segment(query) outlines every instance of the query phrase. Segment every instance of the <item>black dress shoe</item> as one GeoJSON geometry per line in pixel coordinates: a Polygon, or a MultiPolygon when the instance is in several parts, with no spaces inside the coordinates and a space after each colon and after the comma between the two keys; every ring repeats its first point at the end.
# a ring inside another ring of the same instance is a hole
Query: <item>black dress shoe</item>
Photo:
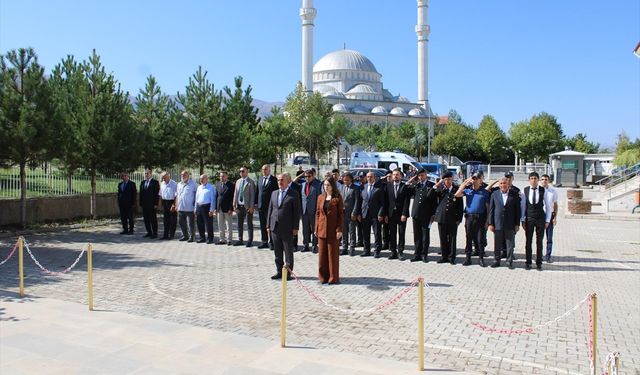
{"type": "Polygon", "coordinates": [[[509,262],[508,268],[512,270],[515,268],[512,262],[509,262]]]}
{"type": "Polygon", "coordinates": [[[135,233],[133,232],[135,231],[131,230],[127,232],[128,235],[132,235],[135,233]]]}
{"type": "Polygon", "coordinates": [[[452,265],[455,265],[456,264],[456,260],[455,258],[451,258],[449,263],[452,265]]]}
{"type": "Polygon", "coordinates": [[[469,257],[467,257],[462,265],[464,266],[468,266],[471,265],[471,258],[469,257]]]}
{"type": "Polygon", "coordinates": [[[191,243],[195,242],[194,241],[194,240],[195,239],[191,238],[186,242],[191,243]]]}
{"type": "Polygon", "coordinates": [[[152,236],[152,234],[150,233],[148,233],[144,235],[143,238],[148,238],[152,236]]]}
{"type": "Polygon", "coordinates": [[[485,267],[487,265],[485,265],[483,257],[480,257],[479,260],[479,264],[481,267],[485,267]]]}
{"type": "Polygon", "coordinates": [[[367,257],[372,255],[370,250],[364,250],[364,252],[359,256],[363,257],[367,257]]]}
{"type": "Polygon", "coordinates": [[[427,263],[429,262],[428,257],[429,256],[423,256],[422,261],[423,259],[423,263],[427,263]]]}
{"type": "Polygon", "coordinates": [[[308,246],[304,246],[301,251],[302,252],[309,252],[310,250],[308,246]]]}
{"type": "Polygon", "coordinates": [[[208,244],[212,244],[215,242],[212,240],[207,240],[206,244],[207,243],[208,244]]]}
{"type": "Polygon", "coordinates": [[[348,255],[348,253],[347,249],[341,249],[340,254],[341,256],[348,255]]]}
{"type": "Polygon", "coordinates": [[[259,248],[257,249],[264,249],[269,248],[269,244],[267,243],[263,243],[257,247],[259,248]]]}
{"type": "Polygon", "coordinates": [[[531,265],[530,264],[526,264],[525,267],[526,270],[530,270],[531,269],[531,265]]]}
{"type": "Polygon", "coordinates": [[[204,239],[200,239],[196,242],[199,243],[204,243],[207,241],[204,239]]]}
{"type": "Polygon", "coordinates": [[[282,279],[282,274],[280,273],[278,273],[271,276],[272,281],[273,280],[278,280],[282,279]]]}
{"type": "Polygon", "coordinates": [[[500,259],[501,257],[501,259],[505,259],[507,258],[507,254],[506,252],[502,252],[501,255],[500,259]]]}
{"type": "Polygon", "coordinates": [[[158,236],[156,232],[155,234],[153,234],[152,233],[151,238],[155,239],[159,237],[158,236]]]}
{"type": "Polygon", "coordinates": [[[248,248],[253,246],[253,245],[252,241],[248,241],[245,246],[248,247],[248,248]]]}
{"type": "Polygon", "coordinates": [[[477,250],[474,250],[471,255],[474,256],[478,256],[479,255],[477,250]]]}
{"type": "Polygon", "coordinates": [[[220,240],[215,243],[218,245],[223,245],[227,243],[225,240],[220,240]]]}
{"type": "Polygon", "coordinates": [[[378,250],[377,249],[374,253],[374,258],[380,258],[380,251],[378,250]]]}
{"type": "Polygon", "coordinates": [[[362,242],[357,242],[355,246],[358,247],[364,247],[364,243],[362,242]]]}
{"type": "Polygon", "coordinates": [[[536,268],[538,271],[542,271],[542,265],[537,265],[536,268]]]}
{"type": "Polygon", "coordinates": [[[356,249],[349,249],[349,255],[353,257],[354,256],[356,255],[355,250],[356,249]]]}
{"type": "Polygon", "coordinates": [[[180,242],[185,241],[190,240],[186,237],[183,237],[179,239],[180,242]]]}
{"type": "Polygon", "coordinates": [[[494,262],[493,265],[492,263],[490,267],[493,268],[498,268],[500,266],[500,262],[498,261],[494,262]]]}
{"type": "Polygon", "coordinates": [[[128,231],[125,230],[119,233],[122,235],[124,235],[128,234],[128,231]]]}
{"type": "Polygon", "coordinates": [[[400,261],[404,261],[406,259],[403,253],[404,252],[398,252],[398,258],[400,261]]]}
{"type": "Polygon", "coordinates": [[[449,261],[450,260],[443,258],[441,258],[437,260],[438,265],[439,264],[448,263],[449,261]]]}
{"type": "Polygon", "coordinates": [[[313,254],[317,254],[318,253],[318,249],[317,246],[313,246],[311,251],[313,254]]]}
{"type": "Polygon", "coordinates": [[[422,257],[418,256],[412,258],[411,257],[410,262],[417,262],[423,260],[422,257]]]}
{"type": "Polygon", "coordinates": [[[244,245],[244,242],[240,240],[236,241],[233,244],[233,246],[240,246],[244,245]]]}
{"type": "Polygon", "coordinates": [[[390,260],[398,259],[398,255],[396,251],[393,251],[388,257],[389,261],[390,260]]]}

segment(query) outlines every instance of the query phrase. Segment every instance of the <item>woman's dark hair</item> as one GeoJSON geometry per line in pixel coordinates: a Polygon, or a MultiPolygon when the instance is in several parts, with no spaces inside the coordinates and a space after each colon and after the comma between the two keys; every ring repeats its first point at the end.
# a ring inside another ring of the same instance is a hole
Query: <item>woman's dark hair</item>
{"type": "Polygon", "coordinates": [[[341,198],[340,192],[339,191],[337,187],[336,181],[335,181],[334,177],[330,177],[324,180],[327,181],[330,183],[330,184],[332,188],[332,192],[331,197],[334,198],[341,198]]]}

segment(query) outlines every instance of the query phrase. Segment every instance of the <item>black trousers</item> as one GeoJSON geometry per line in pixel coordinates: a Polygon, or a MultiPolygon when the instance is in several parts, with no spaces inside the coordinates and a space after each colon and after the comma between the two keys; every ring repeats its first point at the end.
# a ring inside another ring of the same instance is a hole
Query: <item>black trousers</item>
{"type": "Polygon", "coordinates": [[[526,243],[525,250],[526,264],[532,264],[532,244],[534,233],[535,230],[536,244],[536,265],[538,266],[542,265],[543,247],[543,238],[545,231],[545,223],[544,219],[539,219],[525,218],[525,229],[526,243]]]}
{"type": "Polygon", "coordinates": [[[213,241],[214,235],[213,221],[213,217],[209,216],[210,204],[203,205],[197,206],[196,211],[197,224],[200,240],[205,239],[205,228],[206,226],[207,241],[213,241]]]}
{"type": "Polygon", "coordinates": [[[313,234],[315,230],[315,212],[311,213],[308,212],[302,216],[303,245],[304,247],[308,247],[309,243],[311,243],[313,247],[317,247],[317,237],[313,234]]]}
{"type": "Polygon", "coordinates": [[[375,216],[371,218],[363,217],[361,222],[362,226],[362,238],[365,252],[371,250],[371,232],[373,229],[374,237],[374,250],[379,252],[382,249],[381,231],[382,226],[377,217],[375,216]]]}
{"type": "Polygon", "coordinates": [[[442,259],[449,260],[455,259],[456,255],[456,247],[457,229],[458,225],[454,222],[450,223],[438,224],[441,250],[442,255],[442,259]]]}
{"type": "Polygon", "coordinates": [[[239,241],[243,242],[244,226],[244,222],[246,217],[247,225],[248,241],[251,242],[253,241],[253,229],[254,231],[253,222],[253,214],[249,214],[248,210],[247,210],[246,206],[237,206],[237,215],[238,237],[239,241]]]}
{"type": "Polygon", "coordinates": [[[507,261],[512,262],[515,242],[515,233],[514,229],[504,229],[500,230],[495,230],[494,235],[494,258],[496,262],[500,262],[502,253],[505,252],[507,253],[507,261]]]}
{"type": "Polygon", "coordinates": [[[430,234],[429,221],[426,221],[418,219],[412,219],[414,238],[415,248],[414,257],[421,257],[426,259],[428,252],[430,244],[430,234]]]}
{"type": "Polygon", "coordinates": [[[125,206],[119,205],[121,223],[124,231],[127,232],[133,232],[134,227],[133,214],[133,207],[131,206],[125,206]]]}
{"type": "Polygon", "coordinates": [[[272,240],[273,238],[274,248],[275,262],[277,273],[281,273],[283,266],[286,263],[292,271],[294,266],[293,243],[293,238],[292,233],[280,233],[276,230],[271,232],[272,240]]]}
{"type": "Polygon", "coordinates": [[[402,252],[404,251],[405,243],[406,221],[402,222],[399,217],[392,216],[389,219],[388,227],[389,225],[389,247],[392,252],[398,251],[402,252]]]}
{"type": "Polygon", "coordinates": [[[357,222],[356,223],[357,233],[357,237],[356,246],[362,246],[363,242],[363,223],[359,221],[357,222]]]}
{"type": "Polygon", "coordinates": [[[388,248],[390,244],[390,233],[389,224],[388,224],[384,222],[381,225],[381,232],[382,232],[381,236],[383,245],[388,248]]]}
{"type": "Polygon", "coordinates": [[[465,214],[465,224],[466,240],[465,253],[467,257],[471,256],[474,245],[479,257],[484,257],[484,252],[485,246],[484,246],[482,229],[484,226],[485,219],[484,221],[484,214],[465,214]]]}
{"type": "Polygon", "coordinates": [[[355,248],[356,242],[357,221],[352,220],[350,213],[344,213],[343,221],[342,236],[341,242],[343,250],[348,248],[352,249],[355,248]]]}
{"type": "Polygon", "coordinates": [[[171,207],[175,201],[173,200],[162,200],[163,208],[163,238],[172,238],[175,236],[175,232],[177,227],[177,212],[172,212],[171,207]]]}
{"type": "Polygon", "coordinates": [[[266,244],[267,242],[271,244],[273,243],[272,239],[269,238],[269,233],[267,230],[267,219],[268,209],[258,209],[260,225],[261,235],[261,241],[266,244]]]}
{"type": "Polygon", "coordinates": [[[157,235],[158,231],[158,222],[156,214],[156,207],[152,205],[150,206],[142,206],[144,224],[147,232],[147,234],[153,235],[157,235]]]}

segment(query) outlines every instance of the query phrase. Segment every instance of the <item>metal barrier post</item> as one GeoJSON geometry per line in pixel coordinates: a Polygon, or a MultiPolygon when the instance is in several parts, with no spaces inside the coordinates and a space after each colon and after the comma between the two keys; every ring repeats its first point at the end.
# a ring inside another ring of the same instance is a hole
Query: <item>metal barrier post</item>
{"type": "Polygon", "coordinates": [[[424,371],[424,299],[423,295],[424,283],[424,278],[419,278],[418,299],[418,349],[419,367],[419,371],[424,371]]]}
{"type": "Polygon", "coordinates": [[[24,271],[23,266],[24,268],[23,253],[23,241],[24,241],[23,237],[19,237],[18,240],[18,252],[19,274],[19,295],[20,297],[24,297],[25,293],[24,292],[24,271]]]}
{"type": "Polygon", "coordinates": [[[281,309],[281,346],[283,349],[286,345],[286,305],[287,293],[286,289],[287,287],[288,271],[286,263],[282,269],[282,286],[281,309]]]}
{"type": "Polygon", "coordinates": [[[89,292],[88,302],[89,310],[93,312],[93,285],[92,262],[92,247],[91,243],[88,244],[87,255],[87,259],[88,281],[88,294],[89,292]]]}
{"type": "Polygon", "coordinates": [[[591,309],[592,321],[592,330],[593,354],[591,366],[593,372],[595,372],[597,368],[597,294],[593,292],[592,297],[591,309]]]}

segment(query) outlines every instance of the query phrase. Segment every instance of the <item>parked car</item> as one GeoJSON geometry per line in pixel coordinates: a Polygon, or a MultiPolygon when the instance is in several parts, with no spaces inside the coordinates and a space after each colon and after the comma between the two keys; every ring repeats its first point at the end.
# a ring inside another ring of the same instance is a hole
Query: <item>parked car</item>
{"type": "Polygon", "coordinates": [[[309,157],[311,156],[296,156],[293,160],[293,165],[316,165],[318,161],[314,158],[309,157]]]}

